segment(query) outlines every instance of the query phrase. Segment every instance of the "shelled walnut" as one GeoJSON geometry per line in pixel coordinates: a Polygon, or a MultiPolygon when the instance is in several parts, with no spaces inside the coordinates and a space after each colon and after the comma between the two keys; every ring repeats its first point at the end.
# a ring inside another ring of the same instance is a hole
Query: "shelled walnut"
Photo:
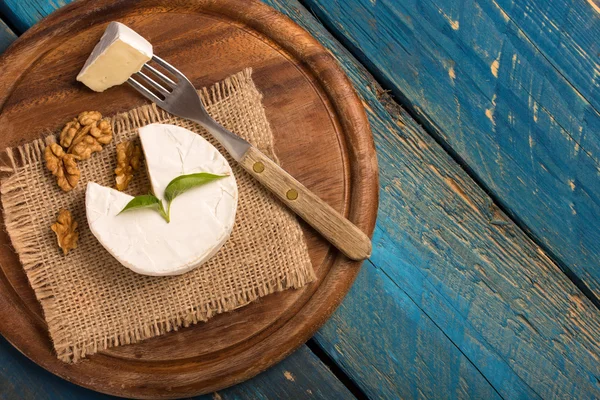
{"type": "Polygon", "coordinates": [[[55,143],[53,143],[46,147],[44,154],[47,167],[53,175],[57,177],[58,186],[65,191],[71,191],[77,184],[80,177],[80,172],[76,162],[76,158],[74,155],[65,153],[62,147],[55,143]]]}
{"type": "Polygon", "coordinates": [[[116,147],[117,157],[117,167],[115,170],[116,178],[116,188],[120,191],[126,190],[128,186],[133,178],[134,171],[138,170],[140,166],[141,154],[141,147],[132,141],[118,143],[116,147]]]}
{"type": "MultiPolygon", "coordinates": [[[[65,141],[64,147],[68,148],[67,152],[75,155],[78,159],[83,160],[89,159],[93,153],[103,150],[101,145],[111,143],[113,135],[112,129],[108,121],[102,119],[101,113],[94,111],[86,111],[79,114],[77,122],[80,126],[79,131],[74,136],[70,142],[65,141]]],[[[74,120],[70,123],[75,125],[74,120]]],[[[69,137],[66,133],[65,138],[69,137]]]]}
{"type": "Polygon", "coordinates": [[[77,248],[79,234],[77,231],[78,224],[73,218],[69,210],[61,209],[57,218],[57,221],[50,227],[56,234],[59,247],[63,250],[64,255],[67,255],[70,250],[77,248]]]}
{"type": "Polygon", "coordinates": [[[103,147],[101,146],[111,142],[113,137],[112,129],[110,124],[107,120],[102,120],[102,114],[97,111],[84,111],[64,126],[59,136],[59,144],[53,144],[48,146],[45,151],[45,156],[47,168],[57,177],[58,185],[65,191],[72,190],[76,185],[79,179],[80,173],[76,162],[80,160],[85,160],[90,158],[93,153],[101,151],[103,147]]]}

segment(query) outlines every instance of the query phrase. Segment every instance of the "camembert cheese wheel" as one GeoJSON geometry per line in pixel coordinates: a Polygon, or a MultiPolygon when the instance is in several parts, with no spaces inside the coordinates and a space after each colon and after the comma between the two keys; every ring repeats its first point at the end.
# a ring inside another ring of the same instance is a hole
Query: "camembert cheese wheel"
{"type": "Polygon", "coordinates": [[[201,172],[229,175],[223,178],[189,190],[173,199],[168,224],[155,209],[132,210],[119,214],[133,197],[119,191],[90,182],[86,192],[86,208],[89,227],[102,246],[123,265],[140,274],[158,276],[182,274],[199,266],[213,256],[228,239],[234,226],[238,197],[237,185],[230,166],[221,153],[201,136],[186,129],[172,125],[154,124],[140,128],[140,137],[153,193],[160,199],[164,199],[164,190],[171,181],[178,176],[201,172]]]}

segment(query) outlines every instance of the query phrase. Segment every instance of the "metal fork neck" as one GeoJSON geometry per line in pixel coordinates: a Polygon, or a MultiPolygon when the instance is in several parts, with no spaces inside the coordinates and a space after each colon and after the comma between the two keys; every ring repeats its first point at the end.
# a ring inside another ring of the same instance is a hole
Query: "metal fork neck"
{"type": "Polygon", "coordinates": [[[192,119],[205,128],[230,154],[236,161],[240,161],[251,146],[247,141],[236,135],[223,127],[212,118],[208,118],[204,119],[192,119]]]}

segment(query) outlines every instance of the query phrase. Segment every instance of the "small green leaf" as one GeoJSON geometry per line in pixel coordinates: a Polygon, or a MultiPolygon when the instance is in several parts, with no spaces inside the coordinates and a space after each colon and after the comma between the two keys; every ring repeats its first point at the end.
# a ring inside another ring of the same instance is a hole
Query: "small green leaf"
{"type": "Polygon", "coordinates": [[[151,194],[146,195],[142,195],[134,197],[119,213],[118,215],[126,211],[134,210],[139,209],[149,208],[157,210],[164,219],[168,222],[170,222],[169,217],[165,211],[161,200],[160,200],[155,196],[151,194]]]}
{"type": "Polygon", "coordinates": [[[124,208],[119,214],[125,211],[136,209],[145,208],[154,208],[154,207],[158,208],[160,201],[158,198],[151,194],[146,195],[142,195],[134,197],[124,208]]]}
{"type": "Polygon", "coordinates": [[[179,195],[189,190],[228,176],[229,175],[220,175],[202,172],[203,173],[198,173],[183,175],[173,179],[167,186],[164,193],[165,199],[167,203],[167,208],[166,215],[170,217],[171,202],[179,195]]]}
{"type": "Polygon", "coordinates": [[[203,173],[198,173],[183,175],[173,179],[167,186],[164,193],[165,199],[168,203],[172,202],[177,196],[193,188],[201,186],[211,182],[229,176],[227,175],[219,175],[201,172],[203,173]]]}

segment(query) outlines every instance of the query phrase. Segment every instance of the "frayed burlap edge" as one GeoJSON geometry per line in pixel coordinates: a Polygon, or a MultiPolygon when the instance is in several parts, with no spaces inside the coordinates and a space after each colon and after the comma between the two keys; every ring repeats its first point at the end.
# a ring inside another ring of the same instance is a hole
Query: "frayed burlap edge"
{"type": "MultiPolygon", "coordinates": [[[[205,322],[214,315],[240,308],[266,295],[292,288],[297,289],[315,280],[316,276],[313,269],[297,270],[279,279],[270,281],[259,287],[216,300],[185,313],[180,313],[169,320],[158,323],[149,324],[84,345],[69,345],[66,341],[63,332],[67,327],[61,324],[61,315],[56,312],[55,299],[51,286],[47,283],[48,273],[45,267],[44,258],[36,241],[34,222],[27,211],[27,205],[20,193],[28,183],[20,180],[16,172],[30,164],[43,162],[43,153],[47,144],[56,142],[56,135],[49,135],[18,147],[5,149],[4,165],[0,165],[0,172],[2,176],[0,191],[6,230],[38,300],[41,304],[45,318],[49,327],[49,332],[58,358],[66,363],[75,362],[98,351],[121,345],[131,344],[201,322],[205,322]]],[[[162,123],[175,118],[170,114],[152,104],[113,116],[111,122],[114,131],[131,130],[153,123],[162,123]]],[[[199,93],[206,107],[211,107],[228,97],[244,85],[250,85],[256,90],[251,77],[252,70],[248,68],[219,82],[208,88],[203,88],[199,93]]],[[[275,161],[278,162],[272,145],[260,149],[275,161]]]]}

